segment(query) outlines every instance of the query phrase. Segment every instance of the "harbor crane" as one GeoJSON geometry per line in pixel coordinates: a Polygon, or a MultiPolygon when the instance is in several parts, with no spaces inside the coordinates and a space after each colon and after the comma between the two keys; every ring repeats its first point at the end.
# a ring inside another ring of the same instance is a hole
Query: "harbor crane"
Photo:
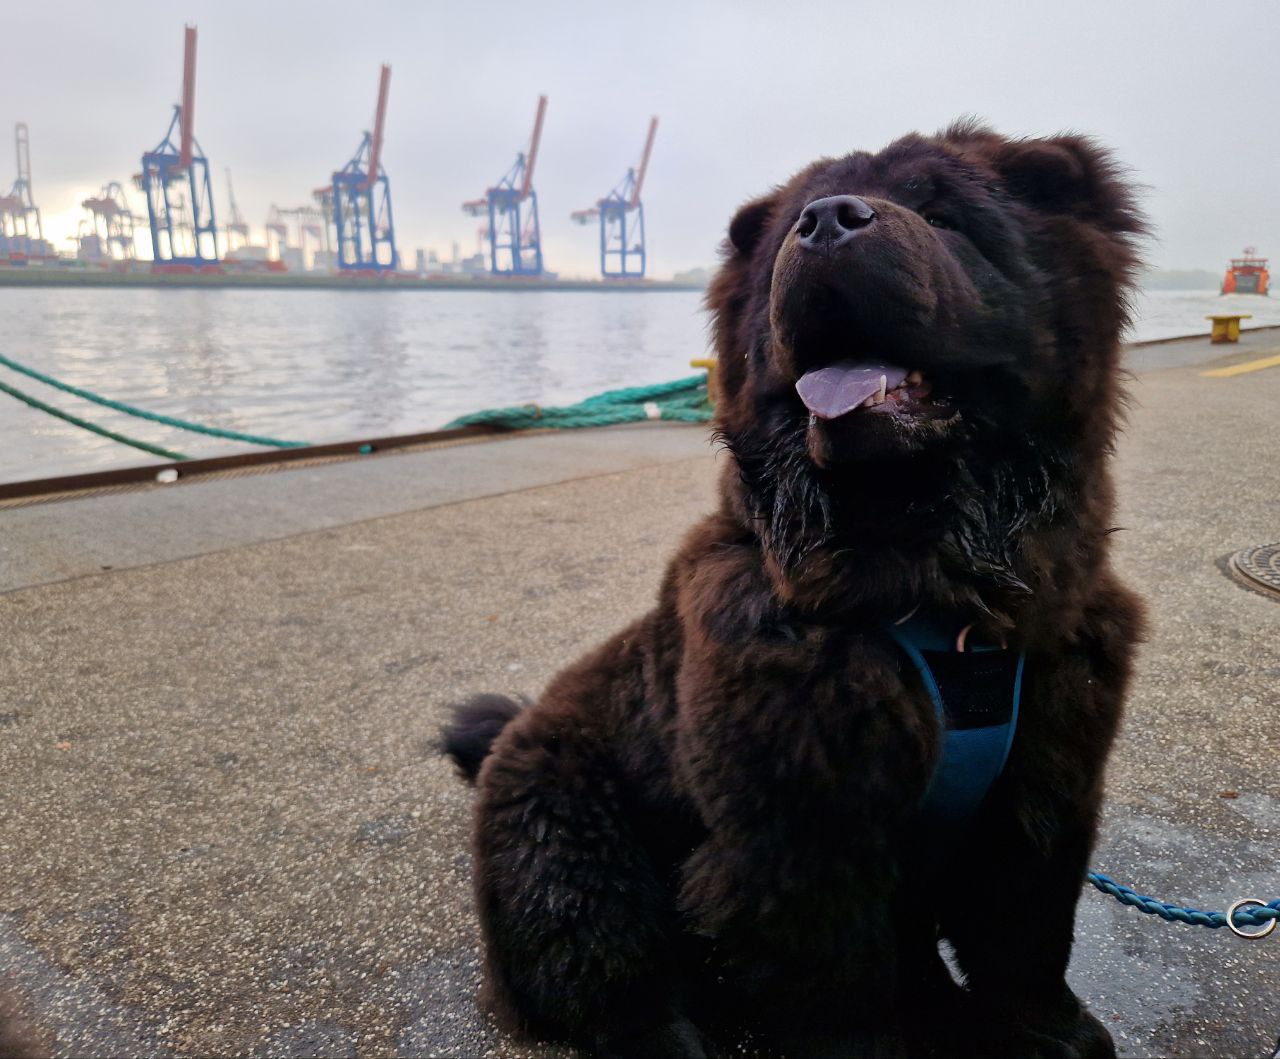
{"type": "Polygon", "coordinates": [[[44,240],[40,210],[35,204],[32,191],[28,126],[18,122],[15,126],[15,146],[17,169],[16,180],[7,195],[0,195],[0,254],[12,264],[24,264],[30,260],[53,256],[52,248],[44,240]]]}
{"type": "Polygon", "coordinates": [[[629,168],[621,181],[606,197],[599,199],[593,207],[573,212],[570,219],[585,226],[598,218],[599,232],[600,265],[602,276],[607,279],[639,279],[644,277],[647,263],[643,201],[641,196],[658,124],[658,117],[652,117],[638,167],[629,168]]]}
{"type": "Polygon", "coordinates": [[[250,241],[250,230],[249,226],[242,216],[235,197],[230,168],[225,170],[231,216],[231,220],[225,225],[225,234],[228,255],[239,247],[247,246],[250,241]]]}
{"type": "Polygon", "coordinates": [[[325,189],[317,190],[315,197],[325,211],[332,216],[336,235],[338,270],[346,272],[370,271],[378,273],[395,270],[398,266],[389,182],[381,161],[391,66],[383,64],[381,70],[373,132],[366,131],[356,153],[344,168],[333,173],[330,193],[326,196],[325,189]]]}
{"type": "Polygon", "coordinates": [[[487,189],[483,197],[463,204],[463,210],[470,216],[488,216],[490,272],[495,275],[520,276],[540,276],[544,270],[536,192],[533,187],[533,179],[548,98],[540,94],[528,153],[519,153],[514,164],[496,185],[487,189]]]}
{"type": "Polygon", "coordinates": [[[326,267],[332,253],[328,235],[327,219],[321,208],[314,206],[300,206],[287,211],[295,220],[297,231],[297,244],[302,256],[304,267],[315,268],[326,267]]]}
{"type": "Polygon", "coordinates": [[[136,257],[135,230],[135,217],[126,200],[124,190],[119,182],[111,182],[103,187],[97,195],[84,199],[81,204],[90,214],[87,226],[89,230],[78,237],[81,254],[102,261],[133,261],[136,257]]]}
{"type": "Polygon", "coordinates": [[[146,196],[149,224],[153,248],[153,270],[184,272],[218,268],[218,250],[214,203],[207,159],[194,135],[194,114],[197,30],[193,25],[185,28],[182,103],[174,106],[174,113],[164,138],[158,146],[142,155],[142,171],[134,180],[146,196]]]}
{"type": "Polygon", "coordinates": [[[282,260],[285,256],[284,251],[289,248],[289,232],[288,225],[285,215],[286,211],[282,210],[273,203],[269,208],[268,216],[264,226],[266,237],[267,255],[269,260],[282,260]]]}
{"type": "Polygon", "coordinates": [[[267,233],[268,259],[286,263],[291,271],[318,267],[317,262],[326,263],[331,253],[327,229],[327,216],[319,207],[307,205],[283,209],[272,203],[264,228],[267,233]]]}

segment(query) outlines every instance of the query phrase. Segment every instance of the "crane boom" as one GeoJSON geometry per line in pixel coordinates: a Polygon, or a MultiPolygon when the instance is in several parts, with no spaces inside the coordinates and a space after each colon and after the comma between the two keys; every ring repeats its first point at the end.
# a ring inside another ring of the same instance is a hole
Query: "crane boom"
{"type": "Polygon", "coordinates": [[[193,154],[194,124],[194,112],[197,30],[195,26],[185,26],[184,63],[181,115],[181,134],[178,167],[183,170],[190,166],[193,154]]]}
{"type": "Polygon", "coordinates": [[[244,226],[244,222],[235,197],[231,174],[229,167],[225,169],[225,176],[227,182],[229,201],[232,217],[232,224],[228,228],[244,226]]]}
{"type": "Polygon", "coordinates": [[[368,165],[368,174],[364,186],[369,187],[378,178],[381,151],[383,140],[386,109],[389,90],[389,82],[391,69],[389,65],[383,63],[381,70],[377,104],[368,165]]]}
{"type": "Polygon", "coordinates": [[[654,116],[651,120],[643,152],[629,204],[632,208],[640,203],[641,193],[651,154],[658,122],[658,117],[654,116]]]}
{"type": "Polygon", "coordinates": [[[530,193],[547,104],[547,99],[546,95],[540,95],[536,114],[534,127],[532,136],[521,189],[521,197],[527,197],[530,193]]]}
{"type": "Polygon", "coordinates": [[[29,134],[27,124],[19,122],[15,126],[15,148],[17,168],[17,183],[25,193],[25,199],[28,204],[33,202],[33,193],[31,189],[29,134]]]}

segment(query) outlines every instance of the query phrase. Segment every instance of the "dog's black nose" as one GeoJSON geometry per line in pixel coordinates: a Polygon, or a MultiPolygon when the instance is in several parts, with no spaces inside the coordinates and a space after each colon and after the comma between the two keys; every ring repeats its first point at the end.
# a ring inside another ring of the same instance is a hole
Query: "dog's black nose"
{"type": "Polygon", "coordinates": [[[802,211],[796,229],[801,244],[811,249],[830,250],[842,245],[873,221],[876,215],[875,211],[865,200],[854,196],[845,195],[822,198],[809,203],[802,211]]]}

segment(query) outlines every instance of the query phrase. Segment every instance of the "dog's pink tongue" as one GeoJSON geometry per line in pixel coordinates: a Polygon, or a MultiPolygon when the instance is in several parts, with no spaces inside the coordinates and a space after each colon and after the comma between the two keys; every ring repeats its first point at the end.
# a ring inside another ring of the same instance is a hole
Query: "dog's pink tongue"
{"type": "Polygon", "coordinates": [[[822,419],[835,419],[860,406],[869,397],[880,392],[882,376],[887,388],[892,389],[905,379],[907,371],[894,366],[864,362],[844,361],[806,373],[797,381],[796,388],[802,401],[813,414],[822,419]]]}

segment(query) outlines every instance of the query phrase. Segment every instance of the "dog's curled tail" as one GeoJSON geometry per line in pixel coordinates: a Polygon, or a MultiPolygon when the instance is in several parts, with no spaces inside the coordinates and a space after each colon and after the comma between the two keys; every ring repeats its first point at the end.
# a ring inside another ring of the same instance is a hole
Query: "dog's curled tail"
{"type": "Polygon", "coordinates": [[[442,752],[452,759],[463,777],[469,782],[474,782],[497,737],[506,725],[526,707],[528,703],[497,694],[480,694],[454,706],[452,719],[443,730],[440,745],[442,752]]]}

